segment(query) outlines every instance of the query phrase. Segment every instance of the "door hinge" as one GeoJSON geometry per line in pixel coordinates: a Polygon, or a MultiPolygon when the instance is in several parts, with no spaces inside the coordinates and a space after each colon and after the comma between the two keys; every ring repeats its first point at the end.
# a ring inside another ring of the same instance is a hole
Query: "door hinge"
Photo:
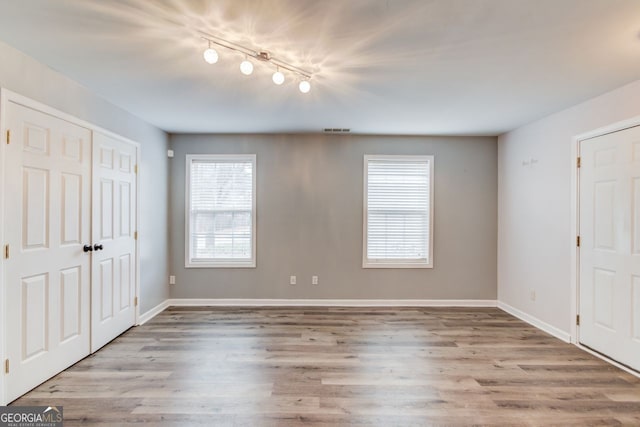
{"type": "Polygon", "coordinates": [[[579,247],[580,247],[580,238],[579,234],[576,238],[576,246],[579,247]]]}
{"type": "Polygon", "coordinates": [[[11,139],[10,135],[10,130],[7,130],[6,133],[6,144],[10,144],[10,139],[11,139]]]}
{"type": "Polygon", "coordinates": [[[9,367],[10,367],[9,360],[10,359],[6,359],[5,362],[5,373],[8,374],[10,370],[9,367]]]}
{"type": "Polygon", "coordinates": [[[577,163],[576,161],[577,168],[580,168],[581,166],[581,157],[577,157],[577,163]]]}
{"type": "Polygon", "coordinates": [[[576,315],[576,325],[578,325],[579,327],[580,323],[580,315],[578,315],[580,314],[576,315]]]}
{"type": "Polygon", "coordinates": [[[134,300],[134,306],[138,306],[138,297],[135,297],[134,300]]]}
{"type": "Polygon", "coordinates": [[[10,253],[9,245],[7,243],[4,248],[4,257],[5,259],[9,259],[10,253]]]}
{"type": "Polygon", "coordinates": [[[134,165],[134,173],[137,174],[138,172],[138,165],[136,165],[138,164],[134,165]]]}
{"type": "Polygon", "coordinates": [[[134,233],[134,240],[138,240],[138,233],[136,230],[134,233]]]}

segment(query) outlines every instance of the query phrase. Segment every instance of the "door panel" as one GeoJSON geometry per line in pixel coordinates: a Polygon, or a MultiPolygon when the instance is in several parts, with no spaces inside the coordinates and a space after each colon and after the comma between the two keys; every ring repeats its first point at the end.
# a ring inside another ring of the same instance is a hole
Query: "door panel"
{"type": "Polygon", "coordinates": [[[61,185],[61,228],[62,232],[61,239],[61,244],[77,244],[81,243],[81,225],[82,223],[81,218],[82,212],[81,207],[82,193],[82,175],[63,173],[61,185]]]}
{"type": "Polygon", "coordinates": [[[114,217],[113,213],[114,205],[113,195],[114,197],[113,181],[109,179],[102,179],[100,189],[100,205],[96,211],[101,216],[100,228],[101,232],[98,237],[100,241],[109,240],[113,237],[113,232],[114,226],[113,221],[114,217]]]}
{"type": "Polygon", "coordinates": [[[100,321],[103,322],[108,320],[113,317],[113,296],[114,292],[113,271],[113,264],[112,259],[106,259],[100,262],[100,277],[99,277],[101,293],[101,298],[102,302],[101,307],[101,314],[100,321]]]}
{"type": "Polygon", "coordinates": [[[93,212],[93,225],[94,243],[100,245],[102,249],[94,251],[92,257],[93,273],[92,326],[92,351],[95,351],[130,327],[135,324],[135,257],[136,243],[133,233],[136,227],[135,220],[136,175],[133,167],[136,157],[136,147],[126,142],[94,132],[94,152],[100,154],[94,158],[93,167],[94,197],[93,212]]]}
{"type": "Polygon", "coordinates": [[[79,315],[81,308],[81,266],[77,266],[71,268],[65,269],[60,272],[61,293],[61,323],[62,327],[60,340],[63,341],[74,337],[82,333],[80,328],[81,322],[79,315]]]}
{"type": "Polygon", "coordinates": [[[614,208],[616,181],[603,181],[594,183],[594,220],[595,248],[603,250],[615,250],[615,235],[614,208]]]}
{"type": "Polygon", "coordinates": [[[5,262],[5,278],[7,303],[7,354],[10,364],[10,370],[6,377],[7,400],[11,401],[88,354],[90,349],[90,257],[82,251],[83,243],[90,243],[90,208],[91,133],[87,129],[9,101],[6,112],[7,128],[11,130],[12,140],[6,147],[5,172],[6,191],[5,196],[5,230],[6,242],[10,248],[10,256],[5,262]]]}
{"type": "Polygon", "coordinates": [[[49,228],[49,214],[48,210],[49,190],[49,171],[35,168],[24,167],[23,180],[23,186],[25,193],[23,200],[24,223],[23,232],[24,241],[23,245],[23,249],[28,249],[45,248],[48,246],[49,228]]]}
{"type": "Polygon", "coordinates": [[[580,257],[580,342],[610,357],[640,371],[640,342],[638,338],[640,323],[640,126],[581,142],[580,195],[580,234],[581,238],[580,257]]]}
{"type": "Polygon", "coordinates": [[[633,315],[632,330],[632,336],[634,340],[640,343],[640,276],[634,274],[632,285],[632,311],[633,315]]]}
{"type": "Polygon", "coordinates": [[[48,319],[49,285],[48,274],[41,274],[35,276],[22,279],[22,303],[23,335],[24,339],[22,360],[25,361],[48,350],[48,319]]]}
{"type": "Polygon", "coordinates": [[[119,237],[131,237],[131,216],[132,212],[131,207],[131,183],[127,182],[120,182],[120,189],[119,222],[119,237]]]}
{"type": "Polygon", "coordinates": [[[126,253],[120,256],[119,262],[120,282],[120,292],[119,310],[120,312],[130,307],[132,302],[129,297],[131,294],[132,289],[131,282],[132,275],[131,262],[131,254],[126,253]]]}
{"type": "Polygon", "coordinates": [[[613,329],[613,313],[615,281],[616,276],[614,271],[595,268],[594,271],[594,316],[596,324],[604,328],[613,329]]]}

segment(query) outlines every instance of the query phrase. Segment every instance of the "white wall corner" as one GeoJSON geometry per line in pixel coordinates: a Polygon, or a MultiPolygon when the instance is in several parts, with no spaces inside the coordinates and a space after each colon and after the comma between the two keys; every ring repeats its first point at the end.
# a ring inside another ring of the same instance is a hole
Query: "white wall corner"
{"type": "Polygon", "coordinates": [[[562,330],[547,323],[535,317],[513,307],[503,302],[499,301],[498,300],[497,307],[506,312],[555,337],[567,343],[572,343],[572,338],[570,333],[562,330]]]}
{"type": "Polygon", "coordinates": [[[139,320],[137,326],[143,325],[170,306],[169,303],[170,300],[167,299],[151,309],[144,313],[145,314],[140,315],[139,320]]]}

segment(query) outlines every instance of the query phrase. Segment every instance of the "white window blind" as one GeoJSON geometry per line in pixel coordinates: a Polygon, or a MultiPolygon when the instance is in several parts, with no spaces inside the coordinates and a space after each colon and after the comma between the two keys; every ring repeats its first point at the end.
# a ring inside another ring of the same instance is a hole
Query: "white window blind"
{"type": "Polygon", "coordinates": [[[432,267],[431,257],[432,185],[432,156],[365,156],[365,163],[365,223],[365,267],[432,267]]]}
{"type": "Polygon", "coordinates": [[[242,156],[205,155],[201,156],[188,156],[189,193],[188,210],[188,247],[187,266],[255,266],[255,193],[255,156],[242,156]]]}

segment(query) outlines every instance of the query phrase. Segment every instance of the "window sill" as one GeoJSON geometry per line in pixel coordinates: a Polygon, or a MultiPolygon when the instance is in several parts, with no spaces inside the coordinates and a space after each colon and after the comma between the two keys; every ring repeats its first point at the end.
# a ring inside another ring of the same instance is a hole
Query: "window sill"
{"type": "Polygon", "coordinates": [[[255,261],[250,261],[246,262],[218,262],[214,263],[208,262],[190,262],[185,263],[185,268],[256,268],[256,264],[255,261]]]}
{"type": "Polygon", "coordinates": [[[365,269],[376,269],[380,268],[385,269],[412,269],[416,268],[421,269],[433,269],[433,263],[415,263],[399,262],[395,263],[391,262],[377,262],[363,261],[362,268],[365,269]]]}

